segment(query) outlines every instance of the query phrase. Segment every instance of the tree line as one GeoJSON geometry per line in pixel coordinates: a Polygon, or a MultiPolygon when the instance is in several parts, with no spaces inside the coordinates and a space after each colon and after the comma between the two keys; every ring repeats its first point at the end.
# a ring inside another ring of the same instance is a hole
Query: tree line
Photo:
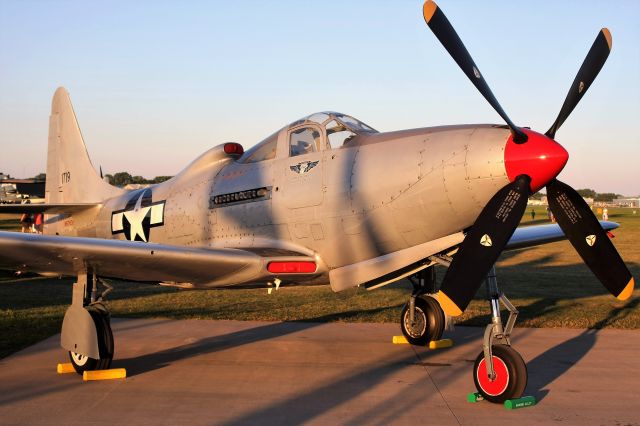
{"type": "Polygon", "coordinates": [[[147,179],[139,175],[133,176],[127,172],[119,172],[112,175],[110,174],[105,174],[104,178],[112,185],[121,187],[130,184],[155,184],[163,182],[171,178],[173,176],[157,176],[152,179],[147,179]]]}
{"type": "Polygon", "coordinates": [[[597,202],[608,202],[612,201],[617,198],[623,198],[623,195],[618,194],[614,193],[598,193],[592,189],[578,189],[577,191],[582,197],[587,198],[591,198],[597,202]]]}
{"type": "MultiPolygon", "coordinates": [[[[598,193],[592,189],[577,189],[578,194],[585,198],[592,198],[596,202],[610,202],[617,198],[624,198],[624,196],[619,194],[613,193],[598,193]]],[[[540,200],[544,196],[546,196],[546,194],[542,192],[537,192],[529,197],[532,199],[540,200]]]]}
{"type": "MultiPolygon", "coordinates": [[[[134,176],[127,172],[119,172],[114,174],[105,174],[104,177],[111,185],[122,187],[131,184],[154,184],[163,182],[169,179],[174,176],[157,176],[152,179],[147,179],[143,177],[138,175],[134,176]]],[[[46,181],[46,173],[40,173],[30,179],[38,181],[46,181]]]]}

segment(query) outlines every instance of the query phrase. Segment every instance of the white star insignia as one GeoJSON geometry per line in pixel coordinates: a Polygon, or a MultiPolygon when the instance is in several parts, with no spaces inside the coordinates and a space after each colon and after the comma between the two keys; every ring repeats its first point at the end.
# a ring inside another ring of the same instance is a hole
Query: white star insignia
{"type": "Polygon", "coordinates": [[[148,242],[150,238],[149,235],[151,227],[160,226],[164,225],[164,201],[156,202],[146,206],[141,206],[144,199],[150,199],[151,194],[149,190],[141,193],[137,198],[134,206],[128,210],[121,210],[112,212],[111,224],[112,234],[126,233],[124,237],[132,241],[139,241],[148,242]],[[129,231],[125,232],[125,219],[129,231]]]}
{"type": "Polygon", "coordinates": [[[142,225],[144,219],[147,215],[151,209],[151,207],[146,207],[142,208],[141,205],[143,194],[141,194],[137,201],[135,206],[133,210],[124,212],[124,215],[130,224],[131,241],[135,241],[137,236],[141,237],[142,241],[147,242],[144,230],[142,225]]]}

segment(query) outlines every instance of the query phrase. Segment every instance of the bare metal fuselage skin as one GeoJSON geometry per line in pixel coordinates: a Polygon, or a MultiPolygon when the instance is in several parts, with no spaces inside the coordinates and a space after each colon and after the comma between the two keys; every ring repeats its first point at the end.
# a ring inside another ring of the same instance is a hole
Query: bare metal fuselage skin
{"type": "MultiPolygon", "coordinates": [[[[140,240],[179,246],[242,248],[276,247],[315,256],[319,266],[318,272],[308,283],[329,283],[329,272],[395,253],[455,234],[471,226],[483,207],[495,193],[509,182],[505,169],[504,152],[510,131],[497,126],[485,125],[449,126],[360,135],[348,144],[332,149],[324,142],[319,152],[289,156],[289,134],[296,129],[294,124],[279,130],[275,158],[248,164],[219,156],[215,147],[201,156],[171,180],[151,187],[144,196],[147,204],[157,205],[148,218],[147,235],[131,228],[124,233],[122,212],[128,209],[130,214],[140,208],[144,189],[123,193],[103,201],[101,206],[70,216],[48,216],[45,234],[140,240]],[[229,202],[219,196],[244,193],[262,188],[262,196],[229,202]],[[314,167],[301,174],[299,164],[307,164],[316,162],[314,167]]],[[[59,183],[62,191],[64,179],[59,183]]]]}

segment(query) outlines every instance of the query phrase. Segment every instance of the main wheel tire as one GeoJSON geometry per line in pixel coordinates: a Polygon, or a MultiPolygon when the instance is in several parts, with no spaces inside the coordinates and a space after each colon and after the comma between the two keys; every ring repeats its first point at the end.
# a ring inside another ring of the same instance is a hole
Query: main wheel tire
{"type": "Polygon", "coordinates": [[[101,370],[110,368],[114,351],[114,342],[109,317],[107,312],[90,309],[88,309],[96,327],[96,331],[97,335],[100,358],[96,359],[70,351],[69,352],[69,358],[76,372],[81,375],[86,371],[101,370]]]}
{"type": "Polygon", "coordinates": [[[402,333],[410,344],[415,345],[423,346],[434,340],[439,340],[442,336],[444,330],[445,322],[444,312],[437,301],[431,297],[428,296],[424,297],[416,297],[415,302],[415,308],[414,323],[410,321],[409,303],[406,304],[402,311],[400,321],[402,333]]]}
{"type": "Polygon", "coordinates": [[[478,391],[486,400],[496,403],[502,403],[507,400],[521,397],[527,385],[528,375],[526,365],[519,353],[509,346],[500,344],[492,346],[493,362],[494,371],[496,374],[495,380],[490,380],[487,373],[486,361],[484,357],[484,352],[480,353],[475,360],[473,373],[475,385],[478,391]]]}

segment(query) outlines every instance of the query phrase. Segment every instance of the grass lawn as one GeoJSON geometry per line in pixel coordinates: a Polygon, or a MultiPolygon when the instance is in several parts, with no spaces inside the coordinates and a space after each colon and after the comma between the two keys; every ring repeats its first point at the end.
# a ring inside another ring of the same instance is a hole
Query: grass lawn
{"type": "MultiPolygon", "coordinates": [[[[265,289],[189,291],[143,284],[115,282],[115,291],[109,295],[109,307],[114,317],[145,317],[293,321],[330,321],[397,322],[403,305],[407,299],[411,287],[405,281],[371,292],[362,289],[353,289],[335,294],[327,287],[285,287],[268,296],[265,289]]],[[[565,241],[503,254],[498,264],[498,280],[501,287],[520,311],[518,326],[531,327],[619,328],[640,329],[640,290],[635,291],[633,297],[625,302],[619,302],[604,289],[582,262],[569,243],[565,241]]],[[[17,278],[7,271],[0,271],[0,358],[59,332],[64,313],[71,299],[71,278],[54,279],[31,276],[17,278]]],[[[640,210],[611,208],[608,218],[621,224],[613,241],[635,278],[640,277],[640,210]]],[[[489,318],[489,310],[481,288],[476,299],[458,320],[457,324],[485,326],[489,318]]],[[[530,206],[522,220],[523,225],[547,223],[546,207],[536,207],[536,219],[531,221],[530,206]]],[[[19,227],[15,216],[0,216],[0,230],[14,230],[19,227]]],[[[439,277],[444,276],[444,269],[439,269],[439,277]]]]}

